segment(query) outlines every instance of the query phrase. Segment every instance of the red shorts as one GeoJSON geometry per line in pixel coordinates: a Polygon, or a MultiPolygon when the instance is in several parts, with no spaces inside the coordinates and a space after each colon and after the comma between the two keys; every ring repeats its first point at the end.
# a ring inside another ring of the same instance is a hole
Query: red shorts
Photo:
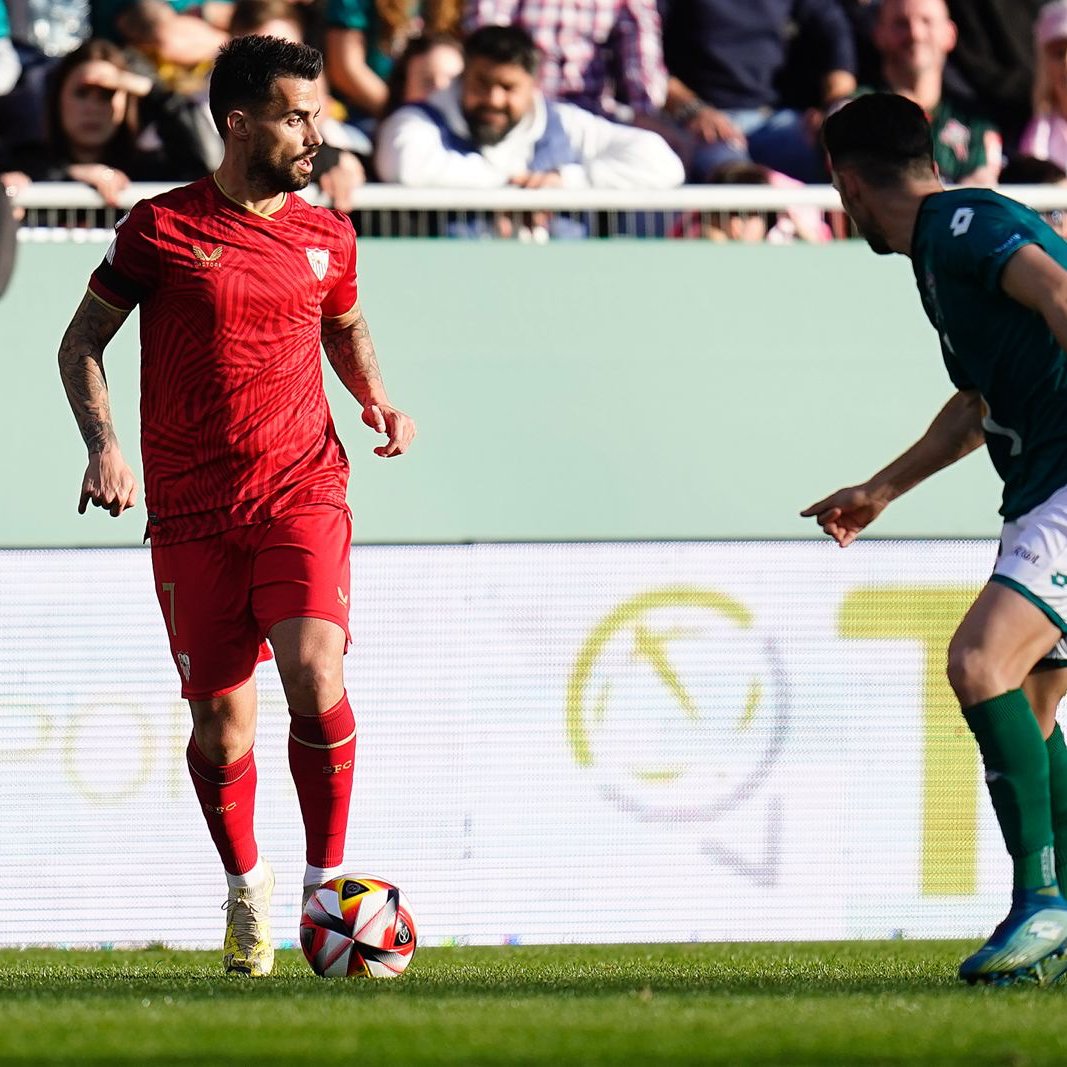
{"type": "Polygon", "coordinates": [[[292,618],[317,618],[337,623],[345,632],[347,650],[349,613],[351,518],[347,509],[326,505],[310,506],[266,522],[236,528],[205,538],[151,548],[155,586],[185,699],[204,700],[234,691],[250,678],[258,662],[272,657],[265,639],[275,623],[292,618]]]}

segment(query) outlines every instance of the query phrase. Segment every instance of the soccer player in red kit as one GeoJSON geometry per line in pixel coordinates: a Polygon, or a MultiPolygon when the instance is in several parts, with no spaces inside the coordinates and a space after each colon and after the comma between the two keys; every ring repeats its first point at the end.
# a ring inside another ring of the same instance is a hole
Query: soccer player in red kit
{"type": "Polygon", "coordinates": [[[58,360],[65,389],[89,453],[78,510],[91,503],[117,516],[136,502],[137,488],[112,426],[103,362],[103,350],[135,305],[140,305],[142,458],[156,593],[194,727],[186,755],[193,784],[224,868],[228,887],[224,964],[228,972],[268,975],[274,962],[268,915],[274,874],[258,851],[253,826],[256,774],[253,747],[256,720],[255,665],[274,653],[290,710],[289,758],[306,832],[305,893],[341,870],[355,755],[355,720],[344,690],[342,659],[348,643],[350,516],[346,503],[347,459],[334,427],[323,389],[320,342],[340,379],[362,407],[362,421],[388,439],[373,451],[386,458],[404,453],[416,433],[413,420],[390,404],[356,290],[356,236],[346,215],[310,206],[294,193],[308,184],[319,145],[317,89],[322,57],[312,48],[268,37],[247,36],[221,49],[210,83],[210,108],[225,143],[225,157],[216,174],[136,205],[123,221],[62,341],[58,360]]]}

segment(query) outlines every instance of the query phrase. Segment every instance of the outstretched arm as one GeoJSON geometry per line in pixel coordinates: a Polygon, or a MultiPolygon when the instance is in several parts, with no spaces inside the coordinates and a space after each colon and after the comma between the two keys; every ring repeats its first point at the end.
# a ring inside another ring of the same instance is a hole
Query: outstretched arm
{"type": "Polygon", "coordinates": [[[137,490],[134,475],[122,456],[112,422],[107,384],[103,363],[104,349],[129,314],[106,306],[87,292],[63,336],[58,355],[60,373],[66,394],[89,454],[78,507],[79,513],[84,513],[89,502],[106,509],[115,517],[136,504],[137,490]]]}
{"type": "Polygon", "coordinates": [[[953,395],[940,411],[922,437],[901,455],[863,484],[839,490],[801,512],[802,517],[815,517],[820,526],[842,547],[846,547],[895,499],[935,473],[969,454],[983,443],[981,396],[974,390],[964,390],[953,395]]]}
{"type": "Polygon", "coordinates": [[[358,301],[350,312],[337,318],[324,318],[322,325],[322,342],[331,365],[343,384],[361,405],[363,422],[377,432],[389,435],[387,443],[374,449],[375,454],[386,457],[402,454],[408,449],[416,432],[414,420],[390,404],[383,382],[369,329],[358,301]]]}

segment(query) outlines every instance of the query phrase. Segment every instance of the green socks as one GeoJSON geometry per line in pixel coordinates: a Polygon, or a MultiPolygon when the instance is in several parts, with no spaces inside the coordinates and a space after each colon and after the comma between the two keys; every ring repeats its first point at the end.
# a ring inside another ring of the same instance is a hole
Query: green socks
{"type": "MultiPolygon", "coordinates": [[[[1053,852],[1053,828],[1050,798],[1050,753],[1024,692],[1019,688],[962,710],[963,714],[978,743],[984,763],[986,782],[1006,846],[1014,865],[1014,888],[1036,890],[1057,886],[1053,852]]],[[[1060,734],[1061,768],[1067,773],[1067,752],[1060,734]]],[[[1060,789],[1067,815],[1067,778],[1063,779],[1060,789]]]]}
{"type": "Polygon", "coordinates": [[[1058,882],[1062,885],[1067,885],[1067,745],[1058,723],[1049,738],[1045,741],[1049,763],[1049,780],[1057,875],[1058,882]]]}

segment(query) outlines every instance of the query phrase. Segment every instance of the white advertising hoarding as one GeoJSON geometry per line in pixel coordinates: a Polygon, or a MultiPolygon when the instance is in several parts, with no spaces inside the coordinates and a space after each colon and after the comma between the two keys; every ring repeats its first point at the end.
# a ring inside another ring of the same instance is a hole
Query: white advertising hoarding
{"type": "MultiPolygon", "coordinates": [[[[424,944],[979,936],[1003,915],[1010,886],[1009,867],[981,781],[977,752],[942,675],[946,638],[992,567],[991,542],[860,542],[846,551],[816,542],[656,543],[358,547],[353,550],[352,635],[345,674],[360,733],[346,866],[400,883],[413,904],[424,944]]],[[[184,765],[189,723],[154,598],[146,549],[0,551],[0,944],[164,942],[187,947],[220,944],[225,886],[184,765]]],[[[286,760],[287,711],[273,663],[259,667],[257,835],[278,874],[274,931],[282,944],[296,937],[304,838],[286,760]]]]}

